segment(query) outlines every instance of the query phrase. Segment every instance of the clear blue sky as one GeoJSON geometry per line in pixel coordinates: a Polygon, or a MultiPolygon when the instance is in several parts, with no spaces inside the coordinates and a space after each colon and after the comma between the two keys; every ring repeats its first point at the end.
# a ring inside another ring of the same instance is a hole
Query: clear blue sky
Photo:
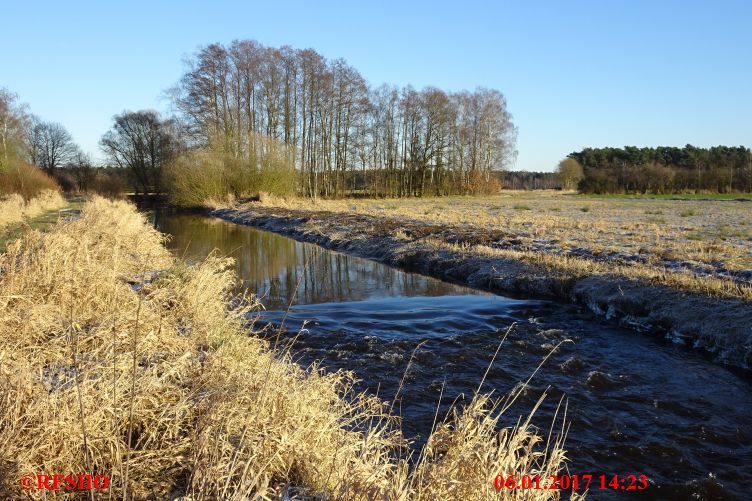
{"type": "Polygon", "coordinates": [[[490,87],[502,90],[519,129],[517,169],[551,171],[562,157],[585,146],[725,145],[752,145],[752,1],[572,1],[338,2],[174,1],[71,2],[30,0],[5,3],[0,20],[0,84],[17,93],[41,118],[62,122],[84,149],[99,158],[98,139],[109,128],[112,116],[126,109],[170,109],[162,92],[180,79],[183,58],[205,44],[249,37],[267,45],[315,49],[328,58],[345,57],[371,84],[431,85],[450,90],[490,87]]]}

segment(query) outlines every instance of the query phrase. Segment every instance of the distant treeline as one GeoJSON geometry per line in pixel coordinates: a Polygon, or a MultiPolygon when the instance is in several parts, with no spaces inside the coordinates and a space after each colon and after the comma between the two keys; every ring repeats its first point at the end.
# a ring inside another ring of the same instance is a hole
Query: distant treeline
{"type": "Polygon", "coordinates": [[[569,158],[576,160],[582,167],[582,177],[579,183],[579,190],[586,193],[660,193],[705,192],[727,193],[732,192],[752,192],[752,153],[749,148],[720,146],[708,148],[699,148],[688,144],[684,148],[674,147],[639,148],[631,146],[620,148],[589,148],[569,154],[569,158]]]}
{"type": "Polygon", "coordinates": [[[500,183],[504,189],[516,190],[561,189],[562,183],[558,174],[554,172],[507,171],[497,173],[500,183]]]}

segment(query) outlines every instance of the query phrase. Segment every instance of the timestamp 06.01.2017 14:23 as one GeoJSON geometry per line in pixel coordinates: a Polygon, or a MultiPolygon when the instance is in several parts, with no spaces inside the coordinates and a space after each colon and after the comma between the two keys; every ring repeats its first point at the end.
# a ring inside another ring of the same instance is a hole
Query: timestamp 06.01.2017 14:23
{"type": "Polygon", "coordinates": [[[499,474],[494,479],[494,486],[497,491],[508,490],[525,490],[529,489],[542,490],[563,490],[584,491],[596,489],[600,490],[631,491],[647,489],[649,484],[647,476],[643,474],[637,475],[608,475],[604,474],[556,475],[543,476],[535,475],[507,475],[499,474]]]}

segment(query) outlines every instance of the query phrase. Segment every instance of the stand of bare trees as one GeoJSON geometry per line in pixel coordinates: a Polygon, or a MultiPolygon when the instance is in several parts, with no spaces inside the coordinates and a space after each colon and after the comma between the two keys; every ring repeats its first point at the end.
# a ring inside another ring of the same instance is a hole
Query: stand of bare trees
{"type": "Polygon", "coordinates": [[[190,60],[188,70],[174,90],[175,102],[185,121],[194,147],[220,153],[224,162],[250,173],[263,173],[266,156],[280,156],[280,147],[292,165],[296,193],[312,197],[337,197],[359,195],[392,197],[480,193],[499,187],[492,170],[501,170],[515,155],[516,132],[503,95],[497,90],[481,89],[451,93],[433,87],[419,91],[409,87],[402,89],[385,85],[372,89],[358,71],[342,60],[328,61],[312,49],[270,48],[250,40],[240,40],[226,46],[212,44],[203,48],[190,60]]]}
{"type": "Polygon", "coordinates": [[[28,113],[27,106],[18,102],[17,96],[8,90],[0,87],[0,197],[14,193],[19,194],[27,200],[37,196],[45,190],[54,190],[58,188],[54,179],[41,171],[35,165],[27,163],[28,146],[27,141],[27,132],[29,125],[32,121],[32,116],[28,113]]]}
{"type": "Polygon", "coordinates": [[[563,186],[562,180],[558,173],[552,172],[528,171],[507,171],[500,173],[501,183],[504,189],[515,190],[560,190],[563,186]]]}

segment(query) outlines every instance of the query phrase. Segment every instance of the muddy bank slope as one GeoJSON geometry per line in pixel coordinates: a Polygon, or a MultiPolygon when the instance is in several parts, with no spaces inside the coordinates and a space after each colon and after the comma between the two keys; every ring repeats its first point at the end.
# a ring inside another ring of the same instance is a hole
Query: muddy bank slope
{"type": "Polygon", "coordinates": [[[210,214],[236,223],[250,225],[320,245],[326,248],[379,261],[389,265],[493,292],[552,298],[584,305],[597,314],[635,330],[662,336],[711,353],[718,362],[747,369],[752,368],[752,304],[741,299],[712,297],[616,275],[603,273],[577,276],[554,268],[484,253],[482,245],[495,237],[492,231],[480,236],[459,225],[450,227],[357,214],[294,210],[250,204],[239,208],[224,208],[213,210],[210,214]]]}

